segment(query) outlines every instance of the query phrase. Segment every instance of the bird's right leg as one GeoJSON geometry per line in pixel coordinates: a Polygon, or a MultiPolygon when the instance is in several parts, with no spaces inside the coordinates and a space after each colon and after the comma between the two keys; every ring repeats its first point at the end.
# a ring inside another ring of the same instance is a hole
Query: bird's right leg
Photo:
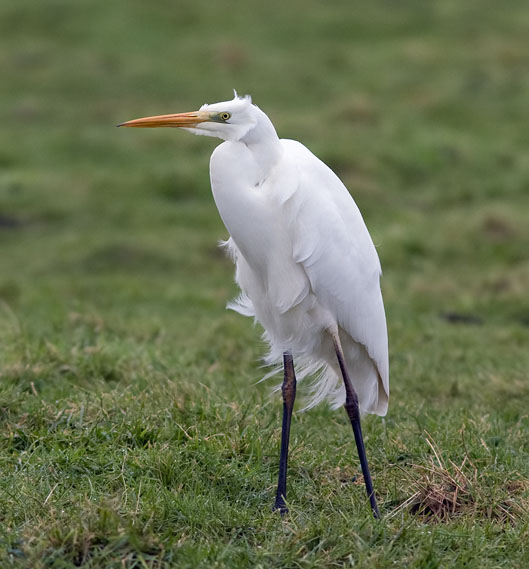
{"type": "Polygon", "coordinates": [[[296,392],[296,379],[294,367],[293,358],[289,352],[285,352],[283,356],[284,364],[284,380],[282,385],[283,405],[283,413],[280,456],[279,467],[278,483],[274,510],[279,510],[282,515],[288,512],[285,501],[286,497],[286,484],[287,472],[288,452],[291,420],[294,404],[296,392]]]}
{"type": "Polygon", "coordinates": [[[359,457],[367,493],[373,514],[376,519],[380,518],[372,481],[366,455],[361,427],[358,397],[354,389],[345,364],[345,360],[339,337],[333,334],[333,342],[344,383],[346,394],[345,408],[351,423],[359,457]]]}

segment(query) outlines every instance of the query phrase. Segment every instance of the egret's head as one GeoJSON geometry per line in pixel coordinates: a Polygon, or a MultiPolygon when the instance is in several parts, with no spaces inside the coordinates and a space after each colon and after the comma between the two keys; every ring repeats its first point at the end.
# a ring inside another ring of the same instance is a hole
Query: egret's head
{"type": "Polygon", "coordinates": [[[225,140],[236,141],[243,139],[248,133],[254,129],[262,116],[267,117],[256,106],[252,104],[250,96],[240,97],[235,93],[234,99],[229,101],[203,105],[198,111],[176,114],[153,116],[133,120],[123,123],[117,126],[150,128],[148,127],[178,127],[196,134],[217,137],[225,140]]]}

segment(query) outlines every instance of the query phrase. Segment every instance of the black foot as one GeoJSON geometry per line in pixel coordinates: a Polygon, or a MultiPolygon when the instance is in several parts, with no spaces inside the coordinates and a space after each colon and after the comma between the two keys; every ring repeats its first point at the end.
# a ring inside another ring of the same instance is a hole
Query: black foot
{"type": "Polygon", "coordinates": [[[286,515],[289,511],[287,506],[282,498],[277,498],[273,508],[273,511],[279,511],[279,512],[282,517],[286,515]]]}

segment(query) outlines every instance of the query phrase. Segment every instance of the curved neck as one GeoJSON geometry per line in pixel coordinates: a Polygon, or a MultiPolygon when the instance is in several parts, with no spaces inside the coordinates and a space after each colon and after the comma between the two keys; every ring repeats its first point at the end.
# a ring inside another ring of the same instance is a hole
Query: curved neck
{"type": "Polygon", "coordinates": [[[283,151],[279,138],[271,121],[263,112],[259,110],[259,119],[254,127],[239,140],[248,147],[262,174],[261,182],[267,178],[271,170],[279,160],[283,151]]]}

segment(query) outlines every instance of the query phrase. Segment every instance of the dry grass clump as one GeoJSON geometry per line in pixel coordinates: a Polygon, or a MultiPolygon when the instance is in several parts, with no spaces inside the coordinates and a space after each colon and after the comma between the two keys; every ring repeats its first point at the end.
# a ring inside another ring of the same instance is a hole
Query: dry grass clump
{"type": "Polygon", "coordinates": [[[529,481],[495,479],[490,475],[485,476],[466,454],[460,465],[450,460],[443,460],[431,437],[427,434],[426,441],[433,453],[428,464],[424,465],[413,464],[411,472],[406,472],[412,482],[413,493],[390,515],[393,516],[405,509],[427,521],[444,522],[463,515],[494,521],[515,523],[529,514],[529,481]]]}

